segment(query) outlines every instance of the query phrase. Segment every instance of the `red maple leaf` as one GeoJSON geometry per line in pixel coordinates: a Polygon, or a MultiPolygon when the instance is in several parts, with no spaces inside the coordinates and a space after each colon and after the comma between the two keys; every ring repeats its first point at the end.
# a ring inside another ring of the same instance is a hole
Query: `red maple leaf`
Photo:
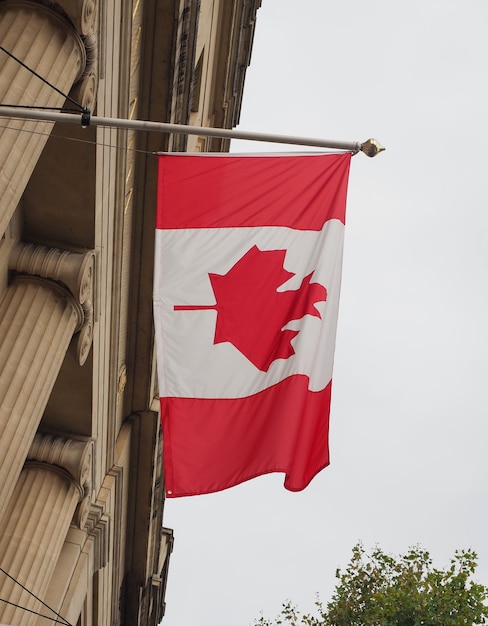
{"type": "Polygon", "coordinates": [[[290,341],[300,332],[296,330],[282,330],[291,320],[298,320],[307,315],[322,318],[314,304],[326,300],[327,294],[326,288],[318,283],[311,283],[312,273],[304,278],[299,289],[280,292],[276,290],[294,275],[283,268],[286,250],[261,251],[255,245],[224,275],[208,273],[216,300],[216,305],[176,305],[174,310],[217,310],[217,317],[214,340],[214,344],[229,342],[260,370],[267,371],[274,360],[288,358],[295,353],[290,341]]]}

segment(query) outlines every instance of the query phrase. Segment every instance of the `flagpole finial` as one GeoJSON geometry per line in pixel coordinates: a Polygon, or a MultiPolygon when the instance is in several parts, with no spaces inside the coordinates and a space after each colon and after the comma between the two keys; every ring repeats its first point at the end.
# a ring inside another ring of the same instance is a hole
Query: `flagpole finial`
{"type": "Polygon", "coordinates": [[[379,143],[376,139],[370,138],[361,144],[360,150],[368,156],[373,157],[387,149],[379,143]]]}

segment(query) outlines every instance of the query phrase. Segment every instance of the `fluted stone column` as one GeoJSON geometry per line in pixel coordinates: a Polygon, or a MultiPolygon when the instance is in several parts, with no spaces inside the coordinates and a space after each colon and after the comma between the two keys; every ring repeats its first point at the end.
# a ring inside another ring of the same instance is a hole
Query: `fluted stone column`
{"type": "Polygon", "coordinates": [[[29,458],[17,482],[14,493],[0,527],[0,565],[12,579],[0,572],[0,597],[16,604],[21,608],[0,601],[0,622],[17,626],[28,626],[36,622],[36,615],[22,609],[29,609],[53,617],[34,597],[14,582],[13,578],[42,600],[46,593],[70,525],[74,521],[81,526],[86,519],[75,515],[79,503],[89,499],[91,471],[92,442],[82,442],[38,434],[29,453],[29,458]]]}
{"type": "MultiPolygon", "coordinates": [[[[80,35],[60,15],[40,4],[23,0],[6,0],[0,3],[0,39],[2,46],[64,93],[68,93],[73,84],[83,76],[86,63],[86,51],[80,35]]],[[[2,118],[2,125],[8,128],[0,128],[0,237],[3,235],[46,142],[53,124],[45,122],[34,122],[2,118]]],[[[5,104],[32,106],[59,107],[64,105],[65,98],[0,50],[0,103],[5,104]]]]}
{"type": "Polygon", "coordinates": [[[10,268],[18,273],[6,290],[0,304],[0,520],[5,515],[5,511],[32,442],[72,337],[78,331],[78,354],[80,361],[86,357],[91,343],[91,298],[94,257],[93,253],[77,254],[31,245],[18,245],[11,254],[10,268]]]}

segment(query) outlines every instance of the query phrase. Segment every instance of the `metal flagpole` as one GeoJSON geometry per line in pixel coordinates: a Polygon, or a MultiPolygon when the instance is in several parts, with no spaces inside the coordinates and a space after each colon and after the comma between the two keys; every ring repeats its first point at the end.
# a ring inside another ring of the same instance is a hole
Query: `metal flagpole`
{"type": "Polygon", "coordinates": [[[369,139],[364,142],[342,141],[294,136],[279,135],[224,129],[157,122],[93,116],[86,110],[78,114],[65,113],[45,110],[0,106],[0,117],[47,121],[76,124],[81,124],[84,128],[89,125],[134,130],[141,130],[165,133],[188,134],[214,137],[299,145],[348,151],[355,153],[362,152],[371,158],[386,149],[375,139],[369,139]]]}

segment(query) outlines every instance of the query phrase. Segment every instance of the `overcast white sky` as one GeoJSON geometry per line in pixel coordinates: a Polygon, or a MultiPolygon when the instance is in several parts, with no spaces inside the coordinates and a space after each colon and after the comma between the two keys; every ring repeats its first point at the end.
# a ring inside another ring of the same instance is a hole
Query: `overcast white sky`
{"type": "MultiPolygon", "coordinates": [[[[479,553],[478,580],[488,585],[487,497],[488,493],[488,298],[487,289],[488,243],[487,157],[488,133],[488,1],[476,0],[411,0],[406,4],[390,0],[264,0],[258,16],[252,61],[247,76],[240,130],[363,141],[372,135],[384,144],[388,151],[371,160],[361,154],[353,158],[350,180],[343,279],[336,352],[330,431],[331,464],[301,494],[284,491],[282,474],[267,475],[218,494],[166,501],[164,523],[175,530],[175,544],[168,580],[165,626],[249,626],[261,613],[273,618],[287,597],[310,611],[316,591],[327,602],[335,585],[335,569],[346,565],[356,541],[397,553],[417,543],[430,551],[437,566],[447,565],[455,549],[471,547],[479,553]]],[[[233,152],[294,149],[246,142],[233,142],[233,152]]]]}

